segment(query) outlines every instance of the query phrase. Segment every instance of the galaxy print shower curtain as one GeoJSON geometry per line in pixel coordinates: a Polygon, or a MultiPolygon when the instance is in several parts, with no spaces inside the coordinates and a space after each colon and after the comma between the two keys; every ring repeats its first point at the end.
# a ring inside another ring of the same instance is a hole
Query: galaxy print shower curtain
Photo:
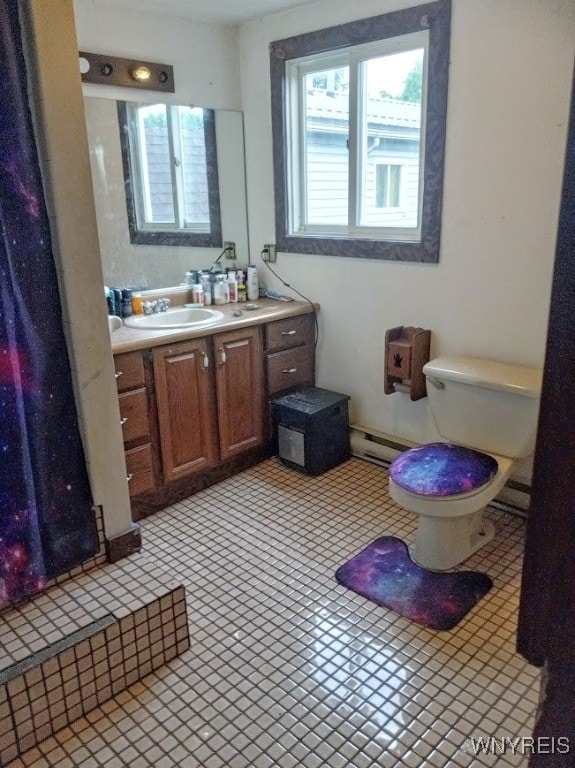
{"type": "Polygon", "coordinates": [[[47,217],[27,95],[26,76],[17,0],[0,0],[0,419],[0,608],[42,588],[48,579],[71,568],[95,554],[98,548],[98,539],[84,457],[79,434],[47,217]]]}

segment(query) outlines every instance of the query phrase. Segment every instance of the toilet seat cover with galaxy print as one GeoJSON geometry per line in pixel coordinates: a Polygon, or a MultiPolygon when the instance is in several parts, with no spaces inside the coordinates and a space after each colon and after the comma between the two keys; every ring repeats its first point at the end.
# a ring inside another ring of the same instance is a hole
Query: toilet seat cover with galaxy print
{"type": "Polygon", "coordinates": [[[397,457],[390,466],[390,476],[396,484],[408,491],[416,494],[433,497],[445,497],[468,493],[479,489],[490,481],[498,471],[497,461],[493,457],[471,449],[446,443],[432,443],[408,450],[397,457]]]}

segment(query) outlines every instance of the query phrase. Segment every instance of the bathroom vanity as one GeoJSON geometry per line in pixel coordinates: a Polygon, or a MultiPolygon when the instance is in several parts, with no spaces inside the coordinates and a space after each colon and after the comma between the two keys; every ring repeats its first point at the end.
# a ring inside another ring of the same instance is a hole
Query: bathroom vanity
{"type": "Polygon", "coordinates": [[[258,302],[260,308],[237,317],[233,314],[241,305],[222,306],[223,318],[208,327],[159,330],[120,328],[111,334],[133,518],[137,520],[245,468],[270,455],[272,451],[268,401],[272,396],[300,385],[313,385],[315,380],[315,321],[312,305],[302,302],[281,303],[265,299],[258,302]]]}

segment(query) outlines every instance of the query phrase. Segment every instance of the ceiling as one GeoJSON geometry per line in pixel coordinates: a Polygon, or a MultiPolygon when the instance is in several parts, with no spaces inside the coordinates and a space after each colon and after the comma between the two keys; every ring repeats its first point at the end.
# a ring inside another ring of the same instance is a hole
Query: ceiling
{"type": "Polygon", "coordinates": [[[101,3],[100,0],[92,0],[93,4],[105,4],[132,9],[136,12],[142,11],[193,19],[199,21],[215,23],[238,24],[245,21],[309,3],[310,0],[105,0],[101,3]]]}

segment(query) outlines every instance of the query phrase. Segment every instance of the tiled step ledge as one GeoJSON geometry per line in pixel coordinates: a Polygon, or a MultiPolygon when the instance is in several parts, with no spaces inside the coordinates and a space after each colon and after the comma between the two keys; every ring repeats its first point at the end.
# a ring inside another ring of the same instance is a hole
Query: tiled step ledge
{"type": "Polygon", "coordinates": [[[74,581],[49,590],[30,602],[2,616],[0,632],[0,745],[0,766],[7,763],[189,648],[189,639],[184,588],[169,578],[164,571],[150,564],[145,555],[137,554],[111,565],[96,569],[74,581]]]}

